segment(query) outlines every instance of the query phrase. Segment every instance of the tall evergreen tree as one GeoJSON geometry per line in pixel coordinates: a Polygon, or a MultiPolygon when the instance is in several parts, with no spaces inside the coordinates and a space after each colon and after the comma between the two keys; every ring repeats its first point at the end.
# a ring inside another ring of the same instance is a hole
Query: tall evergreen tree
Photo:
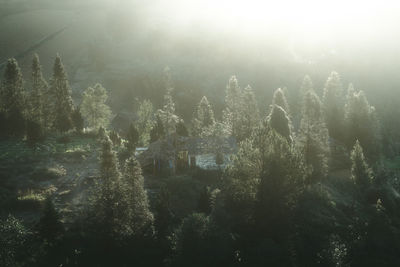
{"type": "Polygon", "coordinates": [[[363,91],[356,92],[351,84],[350,84],[346,100],[345,111],[346,133],[347,146],[351,147],[357,139],[365,150],[365,152],[369,160],[376,160],[380,154],[380,149],[381,139],[379,123],[376,114],[375,108],[369,104],[367,99],[363,91]]]}
{"type": "Polygon", "coordinates": [[[150,133],[155,123],[154,113],[153,108],[153,104],[148,100],[144,100],[140,102],[139,108],[137,112],[138,118],[137,122],[136,122],[139,133],[139,144],[143,146],[147,146],[149,144],[150,138],[150,133]]]}
{"type": "Polygon", "coordinates": [[[66,72],[63,63],[62,63],[60,55],[57,55],[54,63],[53,70],[53,76],[50,82],[50,93],[54,99],[54,117],[53,127],[60,132],[64,132],[69,130],[73,128],[72,118],[71,118],[73,110],[73,101],[71,95],[71,89],[68,81],[66,72]]]}
{"type": "Polygon", "coordinates": [[[300,88],[300,97],[303,99],[309,91],[314,91],[313,83],[309,75],[305,75],[305,77],[303,79],[302,84],[300,88]]]}
{"type": "Polygon", "coordinates": [[[107,92],[105,88],[101,84],[97,83],[94,87],[89,87],[84,91],[83,96],[81,107],[82,114],[88,123],[89,127],[93,128],[97,130],[100,126],[104,127],[108,126],[111,113],[109,106],[105,104],[108,98],[107,92]]]}
{"type": "Polygon", "coordinates": [[[361,187],[366,187],[370,185],[373,179],[373,174],[366,161],[364,155],[363,150],[358,140],[357,140],[351,153],[351,163],[352,161],[351,170],[351,180],[357,185],[361,187]]]}
{"type": "Polygon", "coordinates": [[[90,217],[95,229],[103,235],[103,237],[112,238],[120,237],[131,233],[129,223],[129,217],[127,213],[128,207],[128,202],[123,190],[121,179],[121,175],[119,171],[117,158],[115,153],[112,149],[112,142],[106,135],[102,144],[102,150],[100,158],[100,179],[96,184],[92,197],[92,207],[90,217]]]}
{"type": "Polygon", "coordinates": [[[168,135],[176,132],[176,126],[181,120],[181,118],[175,114],[175,104],[172,97],[171,90],[167,90],[167,92],[164,96],[164,104],[163,109],[159,109],[157,112],[158,117],[161,119],[166,134],[168,135]]]}
{"type": "Polygon", "coordinates": [[[274,105],[271,106],[271,110],[269,116],[268,114],[267,121],[266,121],[270,128],[274,129],[275,131],[285,138],[290,144],[293,140],[292,133],[292,128],[291,121],[285,110],[280,106],[274,104],[274,105]]]}
{"type": "Polygon", "coordinates": [[[21,71],[16,60],[13,58],[8,60],[5,69],[3,81],[2,83],[1,94],[2,101],[1,106],[3,112],[7,123],[7,127],[4,127],[3,130],[7,130],[8,134],[12,136],[20,136],[24,135],[25,131],[25,103],[25,94],[23,86],[23,81],[21,71]]]}
{"type": "Polygon", "coordinates": [[[150,132],[150,143],[154,142],[164,137],[165,135],[164,127],[162,122],[159,116],[157,116],[156,119],[156,121],[153,127],[150,132]]]}
{"type": "Polygon", "coordinates": [[[124,180],[125,188],[125,193],[128,200],[129,206],[130,217],[132,230],[134,235],[146,235],[154,233],[152,229],[153,225],[154,217],[150,210],[149,205],[147,194],[144,188],[144,179],[142,175],[141,167],[139,163],[133,155],[132,157],[127,160],[125,164],[124,180]]]}
{"type": "Polygon", "coordinates": [[[274,106],[275,105],[280,106],[285,111],[288,116],[290,116],[289,104],[288,104],[284,91],[280,88],[278,88],[274,93],[272,102],[274,106]]]}
{"type": "Polygon", "coordinates": [[[240,116],[240,130],[238,136],[238,140],[240,141],[250,137],[253,130],[257,127],[260,122],[260,116],[257,101],[255,97],[254,91],[249,84],[243,91],[242,96],[242,102],[240,116]]]}
{"type": "Polygon", "coordinates": [[[156,199],[154,208],[155,212],[154,220],[154,224],[157,236],[158,239],[162,240],[166,238],[172,229],[174,218],[174,214],[172,210],[170,193],[166,187],[162,187],[159,192],[156,199]]]}
{"type": "Polygon", "coordinates": [[[136,127],[132,122],[129,127],[126,138],[128,142],[127,144],[127,148],[130,152],[134,152],[138,144],[139,140],[139,133],[136,127]]]}
{"type": "Polygon", "coordinates": [[[342,111],[342,94],[343,92],[341,80],[339,74],[336,72],[332,72],[326,81],[323,96],[323,100],[325,119],[328,129],[330,137],[340,140],[344,139],[343,138],[343,121],[344,115],[342,111]]]}
{"type": "Polygon", "coordinates": [[[299,134],[297,137],[299,148],[304,157],[305,163],[310,169],[310,181],[316,181],[326,177],[328,170],[329,144],[329,137],[327,128],[325,124],[323,113],[322,104],[318,97],[313,90],[308,90],[304,97],[302,112],[302,117],[300,125],[299,134]]]}
{"type": "Polygon", "coordinates": [[[42,215],[39,222],[38,229],[41,237],[49,241],[50,242],[52,242],[61,237],[64,232],[64,228],[60,219],[60,216],[55,208],[52,200],[51,197],[47,197],[45,203],[42,215]]]}
{"type": "Polygon", "coordinates": [[[236,76],[231,76],[226,87],[225,105],[225,109],[223,111],[223,122],[228,132],[233,136],[238,137],[238,135],[240,124],[240,113],[242,102],[242,91],[237,80],[236,76]]]}
{"type": "Polygon", "coordinates": [[[34,121],[40,125],[46,127],[47,120],[46,119],[46,113],[50,111],[46,109],[46,104],[47,104],[45,100],[48,88],[48,85],[43,76],[41,67],[38,54],[34,54],[32,62],[32,88],[30,98],[30,103],[31,109],[30,116],[30,120],[34,121]]]}
{"type": "Polygon", "coordinates": [[[192,123],[192,135],[195,136],[209,136],[214,134],[215,121],[214,114],[214,113],[211,106],[206,97],[207,96],[203,96],[196,109],[193,116],[192,123]]]}

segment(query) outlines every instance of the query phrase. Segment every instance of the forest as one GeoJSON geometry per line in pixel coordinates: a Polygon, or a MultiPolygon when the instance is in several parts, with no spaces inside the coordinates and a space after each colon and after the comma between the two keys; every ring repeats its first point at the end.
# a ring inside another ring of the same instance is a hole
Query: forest
{"type": "Polygon", "coordinates": [[[375,47],[358,52],[355,44],[346,44],[353,55],[353,64],[337,43],[335,52],[323,59],[316,59],[317,49],[296,43],[296,56],[279,39],[269,38],[266,42],[249,38],[247,27],[218,38],[220,28],[204,33],[204,28],[191,25],[189,31],[173,32],[184,24],[182,18],[167,25],[148,25],[153,10],[162,10],[166,6],[115,1],[112,5],[106,1],[79,3],[37,1],[0,1],[0,35],[5,36],[0,53],[0,266],[349,266],[400,266],[400,128],[398,123],[399,85],[396,75],[396,52],[382,45],[380,55],[375,47]],[[61,24],[68,19],[73,12],[79,26],[61,24]],[[104,28],[88,23],[86,16],[106,24],[104,28]],[[96,29],[93,39],[75,41],[96,29]],[[24,17],[17,28],[21,33],[13,33],[12,26],[24,17]],[[238,35],[249,40],[231,43],[238,35]],[[45,26],[46,16],[55,24],[45,26]],[[127,14],[127,6],[136,10],[127,14]],[[34,32],[46,28],[46,34],[34,32]]]}

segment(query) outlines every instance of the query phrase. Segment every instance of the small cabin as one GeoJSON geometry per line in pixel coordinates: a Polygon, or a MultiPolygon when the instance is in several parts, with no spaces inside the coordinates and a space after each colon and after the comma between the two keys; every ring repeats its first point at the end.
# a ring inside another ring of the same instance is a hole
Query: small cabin
{"type": "Polygon", "coordinates": [[[199,168],[205,170],[213,170],[224,169],[230,162],[231,156],[237,152],[237,146],[236,139],[232,137],[186,137],[175,135],[171,135],[167,137],[150,144],[147,150],[142,152],[138,157],[139,160],[145,170],[156,175],[167,169],[173,173],[183,173],[190,169],[199,168]]]}

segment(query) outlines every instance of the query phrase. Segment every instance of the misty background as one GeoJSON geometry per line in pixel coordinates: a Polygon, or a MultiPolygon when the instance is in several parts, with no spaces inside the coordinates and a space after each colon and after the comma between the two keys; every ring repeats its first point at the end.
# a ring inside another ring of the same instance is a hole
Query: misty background
{"type": "Polygon", "coordinates": [[[164,89],[162,78],[164,66],[170,66],[173,78],[178,112],[185,120],[192,115],[192,108],[203,94],[210,98],[218,116],[222,108],[225,86],[230,75],[237,75],[240,85],[244,88],[248,83],[254,88],[262,111],[266,111],[274,90],[279,87],[287,87],[289,92],[289,102],[296,102],[297,93],[304,75],[309,74],[313,80],[317,93],[321,96],[323,86],[330,72],[335,69],[341,76],[345,91],[350,81],[358,89],[363,89],[380,114],[384,108],[393,108],[393,118],[397,118],[396,102],[400,99],[398,78],[400,29],[397,16],[398,6],[390,1],[383,4],[366,1],[345,2],[305,1],[297,4],[292,1],[284,1],[279,3],[256,1],[223,1],[147,1],[90,1],[2,0],[0,4],[0,59],[1,69],[8,58],[17,57],[25,77],[29,77],[30,62],[34,51],[40,55],[46,78],[50,77],[52,64],[56,53],[60,53],[67,69],[75,100],[79,101],[80,93],[89,86],[99,81],[110,93],[110,104],[114,113],[134,109],[135,98],[152,100],[156,106],[161,106],[164,89]]]}

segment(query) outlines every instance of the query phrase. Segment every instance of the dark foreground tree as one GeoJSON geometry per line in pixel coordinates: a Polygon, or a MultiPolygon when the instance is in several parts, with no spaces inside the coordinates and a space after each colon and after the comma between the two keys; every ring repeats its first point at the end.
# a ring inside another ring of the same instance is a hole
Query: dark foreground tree
{"type": "Polygon", "coordinates": [[[71,89],[68,81],[66,72],[63,64],[59,55],[57,55],[54,63],[53,70],[53,74],[52,78],[50,82],[50,87],[49,92],[52,96],[54,100],[54,104],[53,108],[54,116],[53,127],[57,130],[61,132],[65,132],[73,128],[72,116],[73,108],[73,103],[71,95],[71,89]]]}
{"type": "Polygon", "coordinates": [[[64,228],[60,220],[60,216],[55,208],[52,200],[50,196],[46,198],[41,218],[40,219],[38,227],[39,233],[41,237],[49,242],[53,242],[58,239],[62,236],[64,232],[64,228]]]}
{"type": "Polygon", "coordinates": [[[9,136],[13,136],[22,137],[25,133],[25,106],[26,108],[25,95],[23,85],[23,81],[21,71],[16,60],[13,58],[8,60],[5,68],[4,75],[1,88],[1,100],[2,98],[1,108],[5,116],[7,126],[4,125],[2,131],[6,130],[9,136]]]}
{"type": "Polygon", "coordinates": [[[124,174],[124,189],[125,195],[127,199],[129,207],[126,212],[129,213],[130,221],[130,226],[134,235],[139,236],[152,236],[153,232],[153,224],[154,218],[149,208],[149,203],[147,193],[144,188],[144,179],[142,173],[141,167],[139,163],[133,155],[132,157],[126,160],[124,174]]]}

